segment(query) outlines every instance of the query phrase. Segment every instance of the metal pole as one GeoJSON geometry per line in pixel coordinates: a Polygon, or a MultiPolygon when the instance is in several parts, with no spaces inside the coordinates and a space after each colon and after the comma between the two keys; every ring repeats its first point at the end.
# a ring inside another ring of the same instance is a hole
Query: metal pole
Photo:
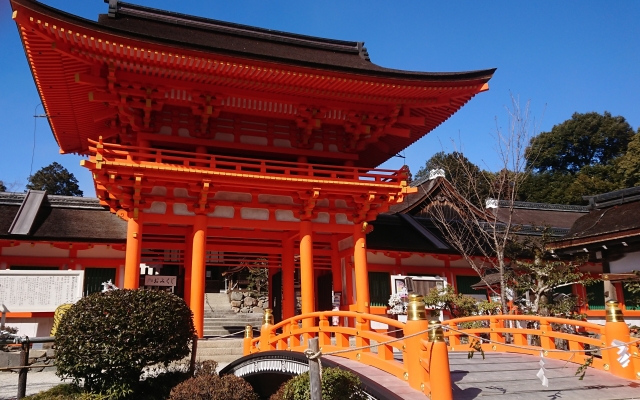
{"type": "MultiPolygon", "coordinates": [[[[320,362],[319,358],[315,357],[309,359],[310,390],[311,394],[310,400],[322,400],[321,376],[320,375],[320,362]]],[[[309,348],[314,354],[318,354],[319,348],[318,338],[312,338],[308,340],[309,348]]]]}
{"type": "MultiPolygon", "coordinates": [[[[26,396],[26,391],[28,368],[21,368],[19,372],[18,385],[17,399],[20,400],[26,396]]],[[[26,367],[28,364],[30,343],[28,337],[22,343],[20,355],[20,365],[26,367]]]]}

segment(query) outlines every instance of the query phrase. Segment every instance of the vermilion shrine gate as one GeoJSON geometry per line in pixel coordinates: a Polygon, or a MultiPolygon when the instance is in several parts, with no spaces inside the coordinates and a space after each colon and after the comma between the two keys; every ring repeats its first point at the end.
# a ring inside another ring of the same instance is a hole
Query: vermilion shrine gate
{"type": "Polygon", "coordinates": [[[92,22],[29,0],[11,0],[13,13],[40,96],[61,152],[88,155],[82,165],[92,171],[98,199],[128,223],[124,287],[138,288],[141,251],[172,250],[184,273],[184,297],[193,311],[198,332],[202,336],[206,264],[224,265],[216,261],[216,254],[268,263],[270,271],[282,270],[282,319],[295,315],[294,270],[300,268],[302,313],[316,311],[316,278],[331,271],[334,291],[343,292],[344,309],[367,313],[369,308],[366,244],[367,223],[409,194],[407,170],[381,170],[376,167],[445,121],[476,94],[486,90],[494,70],[453,73],[408,72],[373,65],[362,43],[317,38],[268,30],[156,10],[110,0],[109,13],[92,22]],[[349,243],[347,250],[338,251],[338,243],[349,243]]]}

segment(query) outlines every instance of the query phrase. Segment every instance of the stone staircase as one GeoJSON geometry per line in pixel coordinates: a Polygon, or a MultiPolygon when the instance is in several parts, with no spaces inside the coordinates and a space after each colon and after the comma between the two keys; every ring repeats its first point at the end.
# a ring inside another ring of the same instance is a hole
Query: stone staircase
{"type": "Polygon", "coordinates": [[[259,313],[236,313],[232,310],[228,295],[224,293],[208,293],[205,295],[204,316],[204,337],[230,335],[228,334],[239,332],[234,338],[243,338],[243,332],[247,324],[251,325],[255,328],[259,329],[262,324],[263,314],[259,313]]]}
{"type": "Polygon", "coordinates": [[[243,313],[236,313],[232,311],[228,295],[224,293],[206,293],[205,298],[204,311],[204,334],[205,338],[198,341],[196,360],[214,360],[218,362],[220,368],[243,356],[243,342],[245,326],[250,325],[259,330],[263,319],[263,314],[243,313]],[[237,332],[239,334],[229,337],[220,337],[237,332]]]}
{"type": "Polygon", "coordinates": [[[218,362],[220,368],[225,366],[243,356],[243,339],[236,339],[222,338],[218,339],[214,338],[210,338],[206,339],[200,339],[198,342],[196,360],[202,361],[209,360],[214,360],[218,362]]]}

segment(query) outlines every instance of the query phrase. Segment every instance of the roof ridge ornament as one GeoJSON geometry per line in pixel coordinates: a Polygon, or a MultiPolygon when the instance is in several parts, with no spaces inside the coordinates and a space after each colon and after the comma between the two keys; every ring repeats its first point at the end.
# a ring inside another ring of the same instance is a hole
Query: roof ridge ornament
{"type": "Polygon", "coordinates": [[[440,177],[444,178],[446,177],[445,172],[445,170],[441,168],[437,168],[439,169],[431,169],[429,172],[429,178],[427,179],[431,180],[440,177]]]}
{"type": "Polygon", "coordinates": [[[104,2],[109,4],[108,13],[109,18],[115,18],[118,10],[118,1],[120,0],[104,0],[104,2]]]}

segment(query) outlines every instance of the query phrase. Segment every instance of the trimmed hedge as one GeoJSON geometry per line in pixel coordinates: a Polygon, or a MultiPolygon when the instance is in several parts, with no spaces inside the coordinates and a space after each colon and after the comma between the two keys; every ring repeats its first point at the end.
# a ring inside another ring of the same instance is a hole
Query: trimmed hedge
{"type": "MultiPolygon", "coordinates": [[[[365,400],[368,398],[362,389],[360,380],[354,373],[338,368],[324,368],[322,372],[322,400],[365,400]]],[[[305,372],[284,383],[276,393],[270,397],[270,400],[306,400],[310,399],[310,384],[309,373],[305,372]]]]}
{"type": "Polygon", "coordinates": [[[85,390],[95,393],[106,393],[115,398],[124,398],[132,394],[135,387],[139,384],[143,368],[159,363],[167,365],[188,355],[195,332],[191,311],[182,299],[168,292],[152,290],[116,290],[103,293],[96,293],[81,299],[64,314],[56,333],[56,354],[57,375],[63,378],[72,378],[77,385],[84,379],[85,390]]]}
{"type": "Polygon", "coordinates": [[[254,391],[251,385],[243,379],[234,375],[227,375],[220,377],[216,371],[217,363],[213,361],[205,361],[197,366],[195,375],[196,376],[181,383],[172,389],[168,400],[258,400],[258,396],[254,391]]]}

